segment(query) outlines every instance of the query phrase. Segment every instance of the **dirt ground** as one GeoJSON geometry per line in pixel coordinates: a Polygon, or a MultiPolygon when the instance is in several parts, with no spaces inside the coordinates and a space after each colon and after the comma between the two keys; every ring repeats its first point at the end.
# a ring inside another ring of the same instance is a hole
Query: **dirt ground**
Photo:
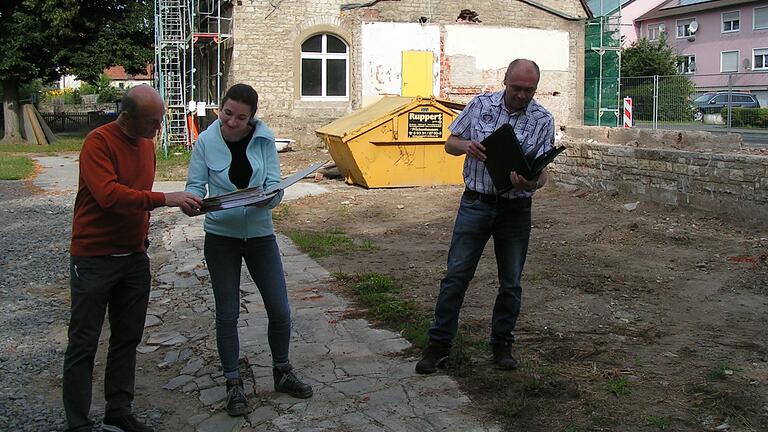
{"type": "MultiPolygon", "coordinates": [[[[767,431],[768,423],[768,228],[715,218],[707,214],[656,205],[642,200],[631,212],[623,206],[639,199],[581,190],[567,191],[550,184],[535,195],[530,249],[523,277],[523,308],[518,324],[516,352],[524,366],[516,372],[496,372],[491,366],[488,349],[480,343],[468,367],[447,372],[455,376],[475,402],[481,415],[494,416],[510,431],[701,431],[706,430],[767,431]]],[[[277,230],[328,232],[337,230],[373,248],[317,259],[328,271],[352,274],[375,272],[397,277],[412,298],[429,311],[432,307],[445,266],[447,251],[462,186],[449,186],[370,190],[345,184],[340,179],[327,177],[319,182],[332,192],[282,205],[276,212],[277,230]]],[[[483,341],[488,335],[491,310],[497,288],[495,260],[490,242],[466,297],[461,319],[468,341],[483,341]]],[[[280,154],[283,175],[329,156],[320,149],[280,154]]]]}

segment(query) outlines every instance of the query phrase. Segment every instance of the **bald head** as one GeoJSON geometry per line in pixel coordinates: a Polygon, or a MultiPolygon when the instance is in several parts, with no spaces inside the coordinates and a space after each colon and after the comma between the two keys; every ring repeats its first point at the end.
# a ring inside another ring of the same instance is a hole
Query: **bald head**
{"type": "Polygon", "coordinates": [[[540,77],[540,69],[536,63],[527,59],[516,59],[510,63],[507,69],[504,80],[505,90],[504,100],[507,110],[511,112],[516,112],[525,109],[532,99],[536,91],[540,77]]]}
{"type": "Polygon", "coordinates": [[[155,89],[148,85],[139,85],[126,91],[122,99],[122,111],[118,118],[119,125],[127,135],[133,138],[153,138],[162,125],[164,114],[164,103],[159,93],[155,89]]]}

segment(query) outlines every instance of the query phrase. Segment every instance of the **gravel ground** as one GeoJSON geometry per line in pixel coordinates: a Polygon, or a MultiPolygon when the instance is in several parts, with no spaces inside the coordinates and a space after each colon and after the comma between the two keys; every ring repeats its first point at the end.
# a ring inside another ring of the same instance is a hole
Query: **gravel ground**
{"type": "Polygon", "coordinates": [[[52,329],[57,326],[59,336],[68,319],[68,303],[62,300],[68,285],[68,253],[74,193],[65,193],[53,195],[38,193],[24,181],[0,181],[0,235],[4,250],[0,258],[0,310],[3,314],[0,324],[0,431],[59,431],[64,429],[63,413],[59,403],[53,405],[50,401],[60,397],[59,389],[41,388],[40,383],[60,379],[64,345],[52,329]]]}

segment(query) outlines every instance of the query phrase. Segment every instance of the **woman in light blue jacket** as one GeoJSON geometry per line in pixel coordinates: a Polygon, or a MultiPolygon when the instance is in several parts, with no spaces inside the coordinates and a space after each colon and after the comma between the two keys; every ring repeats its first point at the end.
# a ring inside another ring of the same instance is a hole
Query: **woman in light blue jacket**
{"type": "MultiPolygon", "coordinates": [[[[231,416],[240,416],[250,412],[239,373],[239,341],[237,327],[240,305],[240,273],[243,259],[262,296],[268,317],[268,340],[272,355],[275,390],[300,398],[312,397],[312,388],[299,380],[293,372],[288,358],[291,327],[290,310],[280,254],[273,230],[271,210],[279,204],[283,196],[282,191],[262,207],[249,206],[209,212],[205,216],[204,228],[205,236],[204,253],[215,297],[217,346],[226,382],[227,391],[226,410],[231,416]]],[[[253,88],[245,84],[237,84],[228,89],[220,107],[219,118],[201,133],[194,147],[189,167],[186,190],[201,197],[206,195],[215,196],[245,188],[260,187],[266,189],[280,181],[280,171],[274,136],[265,123],[255,117],[259,97],[253,88]]]]}

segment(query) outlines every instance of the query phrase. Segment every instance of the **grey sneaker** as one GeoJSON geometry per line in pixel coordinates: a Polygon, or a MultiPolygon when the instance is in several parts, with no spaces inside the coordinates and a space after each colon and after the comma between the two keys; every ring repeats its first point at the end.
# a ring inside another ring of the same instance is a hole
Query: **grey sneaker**
{"type": "Polygon", "coordinates": [[[303,399],[311,397],[314,394],[311,386],[302,382],[294,373],[292,366],[288,365],[287,367],[279,368],[273,368],[273,372],[275,391],[288,394],[294,397],[303,399]]]}
{"type": "Polygon", "coordinates": [[[415,371],[419,374],[430,374],[436,372],[438,368],[444,368],[449,355],[451,346],[445,343],[434,341],[430,341],[428,345],[424,350],[422,359],[416,364],[415,371]]]}
{"type": "Polygon", "coordinates": [[[238,378],[230,379],[226,381],[227,396],[226,399],[226,410],[229,415],[234,417],[241,416],[249,413],[250,409],[244,391],[242,379],[238,378]]]}
{"type": "Polygon", "coordinates": [[[154,432],[154,429],[142,423],[132,414],[118,417],[105,417],[102,422],[103,424],[103,431],[108,432],[154,432]]]}

